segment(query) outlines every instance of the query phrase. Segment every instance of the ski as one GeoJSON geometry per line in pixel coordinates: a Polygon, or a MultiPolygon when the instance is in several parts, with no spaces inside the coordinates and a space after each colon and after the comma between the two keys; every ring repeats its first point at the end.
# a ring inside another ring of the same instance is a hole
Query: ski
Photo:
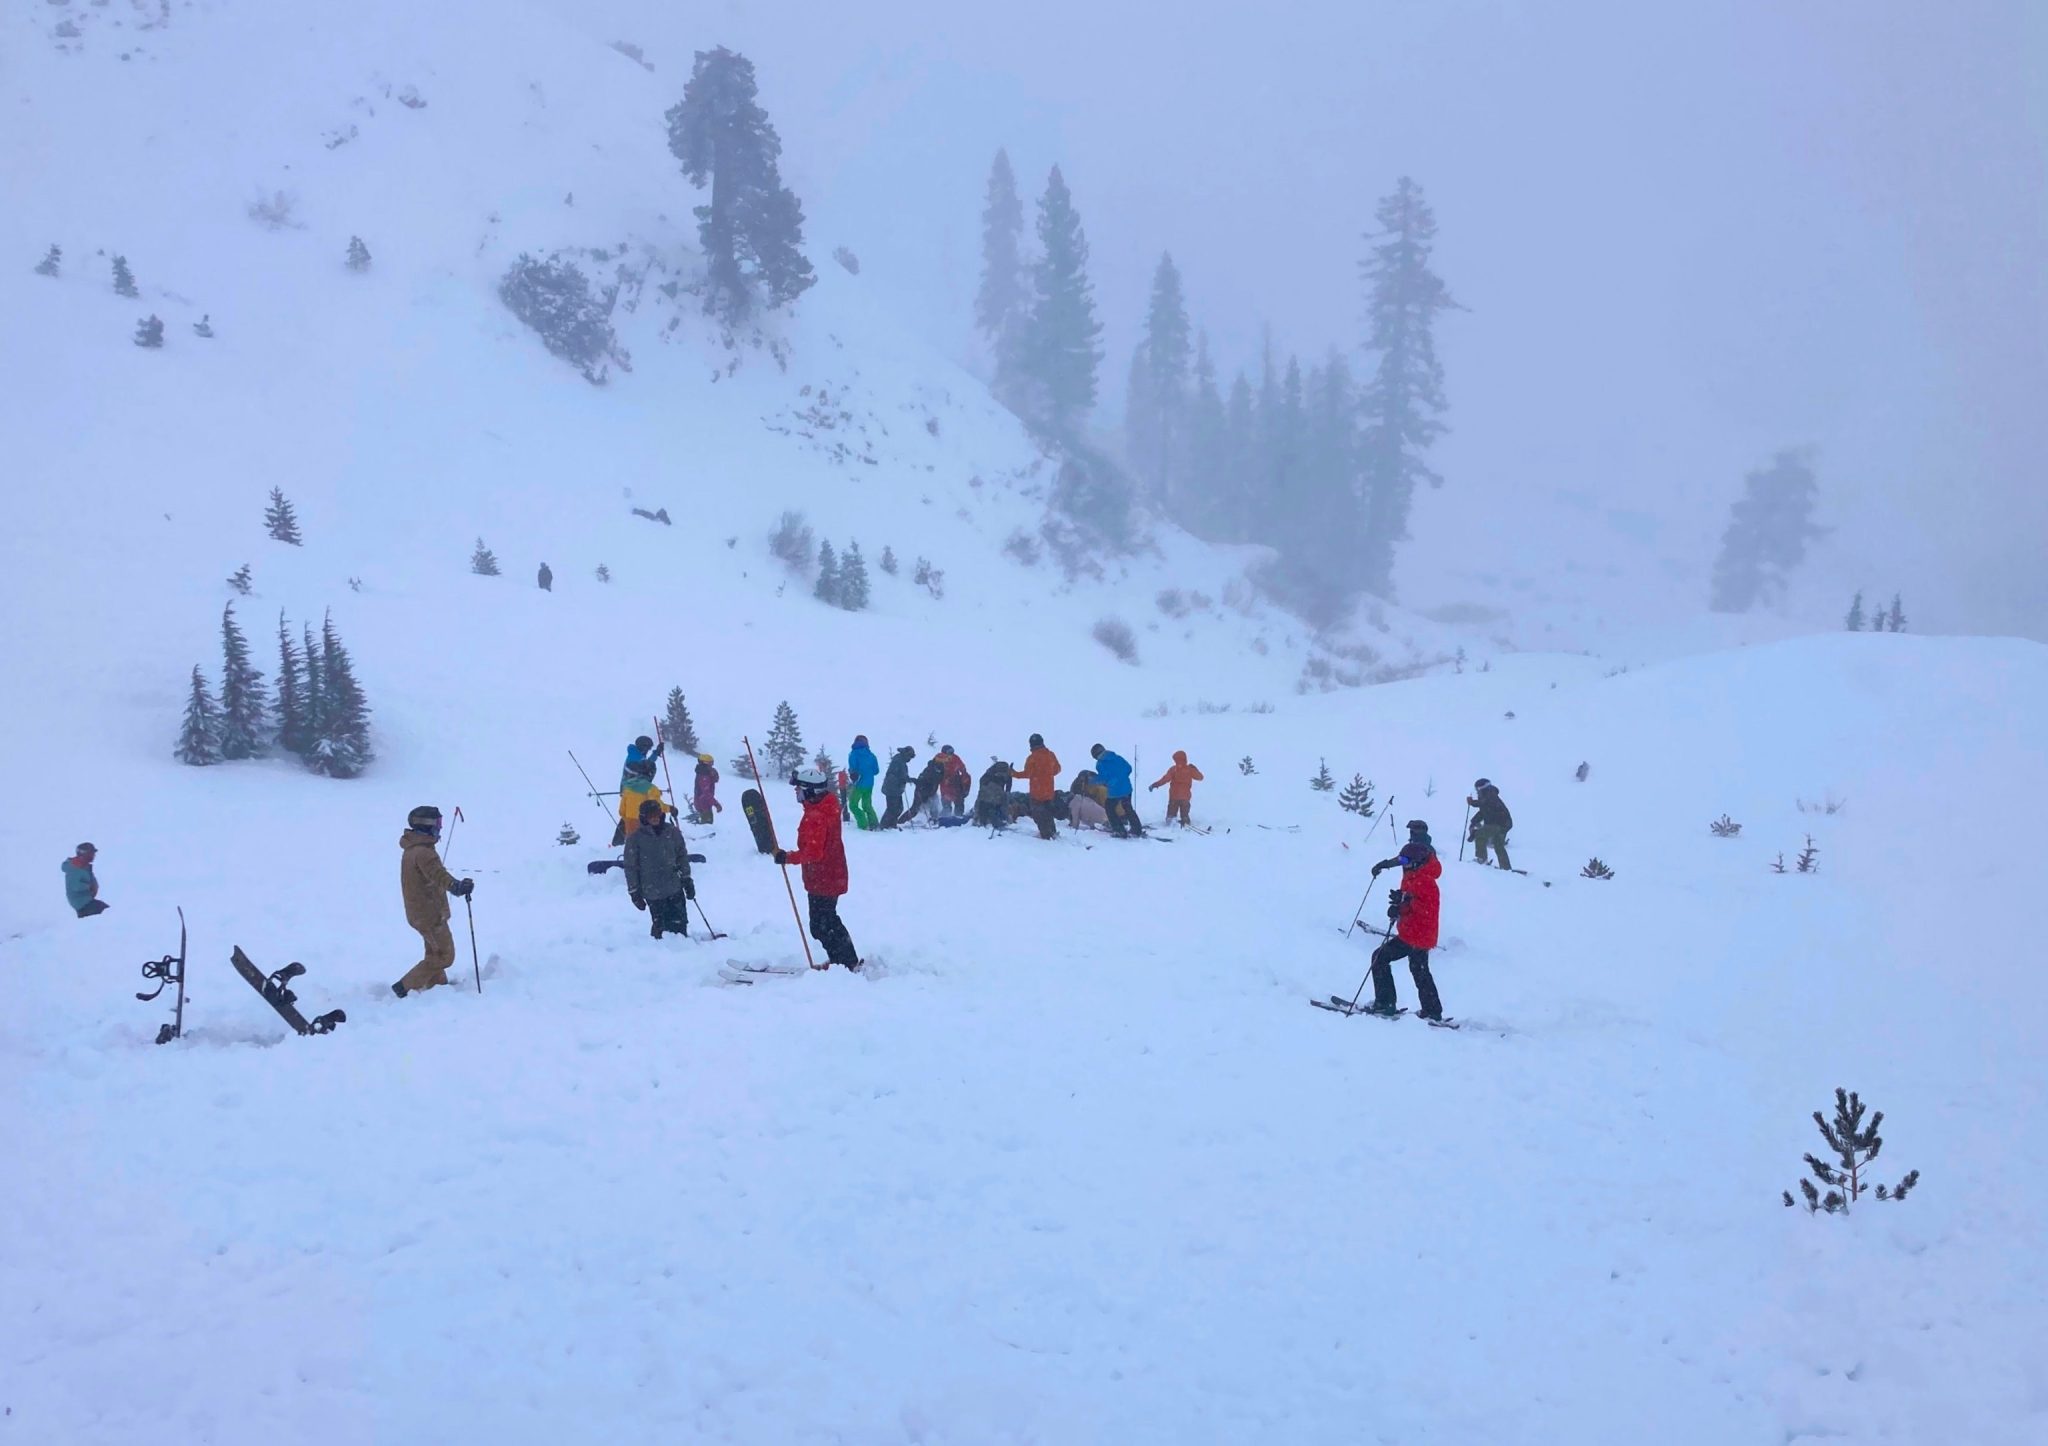
{"type": "Polygon", "coordinates": [[[747,964],[737,961],[728,961],[718,967],[718,975],[725,983],[749,985],[763,979],[781,977],[799,977],[808,971],[803,965],[763,965],[747,964]]]}
{"type": "Polygon", "coordinates": [[[305,965],[295,961],[265,977],[237,944],[232,951],[231,962],[236,970],[299,1035],[327,1034],[347,1019],[344,1010],[336,1009],[308,1021],[296,1006],[296,994],[288,987],[289,981],[305,974],[305,965]]]}
{"type": "Polygon", "coordinates": [[[1368,1005],[1356,1005],[1340,996],[1332,995],[1325,999],[1313,999],[1309,1001],[1313,1006],[1348,1016],[1355,1015],[1372,1015],[1376,1017],[1392,1019],[1408,1013],[1406,1007],[1398,1008],[1391,1014],[1381,1014],[1368,1005]]]}

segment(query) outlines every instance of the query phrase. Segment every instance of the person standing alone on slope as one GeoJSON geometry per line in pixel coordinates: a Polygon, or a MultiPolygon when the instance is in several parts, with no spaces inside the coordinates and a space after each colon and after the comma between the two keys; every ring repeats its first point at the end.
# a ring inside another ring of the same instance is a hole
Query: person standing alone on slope
{"type": "Polygon", "coordinates": [[[1042,839],[1051,840],[1057,836],[1057,827],[1053,810],[1056,779],[1062,768],[1058,758],[1045,744],[1042,735],[1034,732],[1028,739],[1030,751],[1022,769],[1010,764],[1010,772],[1027,780],[1030,812],[1038,828],[1042,839]]]}
{"type": "Polygon", "coordinates": [[[694,822],[701,826],[709,826],[715,822],[715,813],[723,810],[715,792],[720,776],[710,753],[699,753],[697,758],[694,776],[692,805],[694,822]]]}
{"type": "Polygon", "coordinates": [[[848,891],[849,877],[837,800],[824,773],[809,767],[791,775],[802,809],[796,850],[777,850],[773,856],[778,865],[799,864],[809,907],[809,933],[825,950],[829,962],[856,971],[862,966],[849,932],[838,914],[839,901],[848,891]]]}
{"type": "Polygon", "coordinates": [[[1505,840],[1513,825],[1513,819],[1497,788],[1489,779],[1481,778],[1474,782],[1475,797],[1469,797],[1467,803],[1475,809],[1471,822],[1469,836],[1474,848],[1474,857],[1481,866],[1489,863],[1489,847],[1498,855],[1500,869],[1512,871],[1505,840]]]}
{"type": "Polygon", "coordinates": [[[61,866],[65,884],[67,901],[79,918],[88,918],[104,912],[109,906],[98,899],[98,883],[93,871],[96,849],[89,841],[78,845],[72,857],[66,859],[61,866]]]}
{"type": "Polygon", "coordinates": [[[1173,755],[1173,765],[1149,789],[1154,792],[1163,785],[1169,788],[1167,821],[1178,821],[1183,828],[1191,825],[1190,811],[1192,783],[1205,780],[1202,772],[1189,762],[1185,751],[1176,751],[1173,755]]]}
{"type": "Polygon", "coordinates": [[[878,761],[870,746],[866,734],[857,735],[848,754],[847,763],[850,779],[848,806],[856,827],[863,830],[875,829],[877,822],[872,805],[872,792],[879,769],[878,761]]]}
{"type": "Polygon", "coordinates": [[[1410,838],[1397,855],[1372,866],[1372,877],[1397,866],[1403,871],[1400,885],[1389,897],[1388,916],[1395,930],[1371,955],[1371,973],[1375,1000],[1369,1012],[1389,1016],[1398,1013],[1391,963],[1397,959],[1408,959],[1417,993],[1419,1017],[1437,1022],[1444,1019],[1441,1002],[1429,966],[1429,952],[1438,943],[1441,864],[1422,820],[1408,823],[1410,838]]]}
{"type": "Polygon", "coordinates": [[[407,922],[421,935],[425,946],[424,957],[391,987],[397,997],[449,983],[446,971],[457,955],[449,925],[451,914],[448,896],[470,897],[475,884],[468,878],[456,879],[448,872],[435,849],[442,830],[442,813],[434,805],[423,805],[410,811],[407,830],[401,837],[400,883],[407,922]]]}

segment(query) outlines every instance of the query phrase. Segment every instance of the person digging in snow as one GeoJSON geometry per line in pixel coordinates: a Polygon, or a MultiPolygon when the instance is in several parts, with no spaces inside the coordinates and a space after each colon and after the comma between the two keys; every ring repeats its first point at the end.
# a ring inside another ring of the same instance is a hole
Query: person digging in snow
{"type": "Polygon", "coordinates": [[[1106,791],[1105,806],[1113,836],[1127,838],[1145,832],[1132,803],[1133,786],[1132,767],[1122,756],[1098,743],[1091,747],[1091,755],[1095,762],[1094,773],[1106,791]]]}
{"type": "Polygon", "coordinates": [[[710,753],[699,753],[697,757],[694,777],[692,802],[694,822],[703,827],[715,823],[714,813],[722,810],[722,804],[717,800],[715,789],[721,778],[710,753]]]}
{"type": "Polygon", "coordinates": [[[1010,772],[1027,780],[1029,811],[1037,826],[1042,839],[1050,840],[1058,836],[1053,808],[1056,779],[1062,768],[1058,758],[1045,744],[1042,735],[1033,732],[1029,739],[1030,752],[1022,769],[1010,764],[1010,772]]]}
{"type": "Polygon", "coordinates": [[[98,884],[93,869],[97,849],[91,842],[83,842],[78,845],[73,855],[62,862],[61,869],[64,878],[67,902],[79,918],[89,918],[105,911],[110,906],[98,899],[98,884]]]}
{"type": "Polygon", "coordinates": [[[680,829],[665,818],[662,804],[651,800],[642,804],[638,827],[624,845],[624,870],[629,896],[636,909],[650,913],[650,936],[659,940],[666,932],[688,937],[687,901],[695,897],[688,852],[680,829]]]}
{"type": "Polygon", "coordinates": [[[870,831],[878,826],[872,804],[872,793],[880,766],[864,733],[856,736],[848,753],[847,766],[850,778],[848,805],[857,828],[870,831]]]}
{"type": "Polygon", "coordinates": [[[449,983],[446,971],[456,958],[456,946],[449,925],[451,914],[449,896],[470,897],[474,888],[473,879],[452,877],[435,850],[442,831],[442,812],[431,804],[412,809],[401,839],[400,883],[407,923],[421,935],[425,945],[423,958],[391,987],[397,997],[449,983]]]}
{"type": "Polygon", "coordinates": [[[1513,819],[1497,788],[1489,779],[1481,778],[1475,781],[1474,790],[1476,796],[1467,798],[1467,804],[1474,808],[1468,836],[1473,845],[1475,860],[1482,865],[1489,864],[1489,847],[1498,856],[1500,869],[1507,870],[1512,868],[1506,846],[1507,835],[1513,826],[1513,819]]]}
{"type": "Polygon", "coordinates": [[[964,817],[966,801],[973,782],[970,772],[951,744],[942,745],[939,756],[943,771],[940,787],[940,798],[944,815],[951,817],[964,817]]]}
{"type": "Polygon", "coordinates": [[[777,850],[773,856],[779,865],[799,864],[809,907],[809,933],[825,950],[829,962],[856,971],[862,966],[849,932],[838,913],[839,901],[848,891],[849,878],[838,805],[826,776],[814,767],[793,774],[791,779],[802,807],[796,850],[777,850]]]}
{"type": "Polygon", "coordinates": [[[878,825],[882,829],[897,828],[903,817],[903,794],[910,781],[909,764],[916,754],[913,747],[906,745],[899,748],[892,756],[884,777],[882,787],[885,800],[885,811],[878,825]]]}
{"type": "Polygon", "coordinates": [[[973,817],[977,826],[1006,831],[1011,821],[1009,804],[1013,772],[1009,764],[992,758],[991,765],[981,774],[976,794],[973,817]]]}
{"type": "Polygon", "coordinates": [[[1402,871],[1401,884],[1389,896],[1388,917],[1394,927],[1393,934],[1377,947],[1371,957],[1371,976],[1374,988],[1373,1014],[1390,1015],[1397,1013],[1395,986],[1391,966],[1394,960],[1407,958],[1417,993],[1419,1016],[1427,1020],[1443,1020],[1442,1004],[1429,967],[1429,953],[1438,941],[1440,902],[1438,880],[1443,870],[1423,820],[1408,822],[1409,840],[1396,856],[1373,865],[1372,877],[1398,866],[1402,871]]]}
{"type": "Polygon", "coordinates": [[[1169,790],[1167,821],[1178,821],[1183,828],[1191,825],[1190,810],[1192,783],[1205,780],[1199,768],[1191,764],[1185,751],[1176,751],[1173,755],[1173,764],[1147,791],[1155,791],[1162,786],[1167,786],[1169,790]]]}
{"type": "Polygon", "coordinates": [[[907,823],[916,819],[930,806],[936,814],[935,801],[944,778],[944,766],[939,756],[935,755],[917,775],[913,800],[904,815],[903,822],[907,823]]]}

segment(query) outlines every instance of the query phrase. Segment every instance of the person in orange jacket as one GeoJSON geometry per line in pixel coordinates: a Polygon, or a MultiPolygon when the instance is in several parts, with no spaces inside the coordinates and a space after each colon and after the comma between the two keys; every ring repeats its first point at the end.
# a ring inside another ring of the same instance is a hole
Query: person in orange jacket
{"type": "Polygon", "coordinates": [[[1030,750],[1025,766],[1010,765],[1011,771],[1027,780],[1030,811],[1042,838],[1049,840],[1058,835],[1053,810],[1056,778],[1061,770],[1059,759],[1045,745],[1041,734],[1033,733],[1029,739],[1030,750]]]}
{"type": "Polygon", "coordinates": [[[1178,820],[1182,826],[1189,826],[1192,783],[1205,780],[1202,772],[1189,762],[1185,751],[1176,751],[1173,755],[1173,765],[1148,790],[1155,791],[1162,786],[1169,787],[1168,821],[1178,820]]]}

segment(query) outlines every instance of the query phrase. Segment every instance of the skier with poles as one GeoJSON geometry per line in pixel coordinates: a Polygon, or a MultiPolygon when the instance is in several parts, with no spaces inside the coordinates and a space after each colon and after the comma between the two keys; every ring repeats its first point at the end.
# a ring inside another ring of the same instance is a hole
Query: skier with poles
{"type": "Polygon", "coordinates": [[[410,993],[449,983],[446,971],[456,958],[455,942],[449,927],[451,912],[448,897],[470,898],[474,888],[473,879],[452,877],[435,849],[442,832],[442,814],[436,805],[422,805],[409,812],[406,832],[401,835],[400,883],[407,922],[424,940],[424,957],[391,986],[393,994],[402,999],[410,993]]]}
{"type": "Polygon", "coordinates": [[[1507,835],[1513,826],[1513,819],[1496,786],[1488,779],[1483,777],[1475,781],[1474,790],[1476,796],[1467,798],[1467,806],[1473,809],[1469,830],[1475,861],[1483,866],[1489,863],[1489,847],[1499,856],[1499,869],[1512,871],[1506,845],[1507,835]]]}
{"type": "Polygon", "coordinates": [[[847,757],[847,769],[849,773],[848,809],[857,828],[870,831],[878,825],[872,805],[872,792],[879,769],[879,764],[865,734],[856,735],[847,757]]]}
{"type": "Polygon", "coordinates": [[[827,777],[815,768],[804,768],[790,777],[802,806],[796,850],[776,850],[774,858],[777,865],[800,865],[809,907],[809,933],[825,950],[830,962],[857,972],[862,966],[849,933],[838,912],[839,902],[848,890],[848,872],[838,805],[827,777]]]}
{"type": "Polygon", "coordinates": [[[660,804],[651,800],[642,804],[639,826],[624,846],[624,870],[629,896],[636,909],[650,913],[650,936],[660,940],[665,932],[688,937],[687,902],[696,896],[688,852],[679,828],[665,818],[660,804]]]}
{"type": "Polygon", "coordinates": [[[1397,867],[1402,870],[1400,886],[1389,896],[1388,916],[1394,932],[1371,955],[1371,974],[1375,1001],[1366,1012],[1391,1017],[1399,1014],[1391,965],[1396,959],[1408,959],[1417,992],[1419,1017],[1432,1022],[1443,1022],[1442,1005],[1429,966],[1429,952],[1438,943],[1441,864],[1423,821],[1408,822],[1409,838],[1398,854],[1373,865],[1372,876],[1397,867]]]}

